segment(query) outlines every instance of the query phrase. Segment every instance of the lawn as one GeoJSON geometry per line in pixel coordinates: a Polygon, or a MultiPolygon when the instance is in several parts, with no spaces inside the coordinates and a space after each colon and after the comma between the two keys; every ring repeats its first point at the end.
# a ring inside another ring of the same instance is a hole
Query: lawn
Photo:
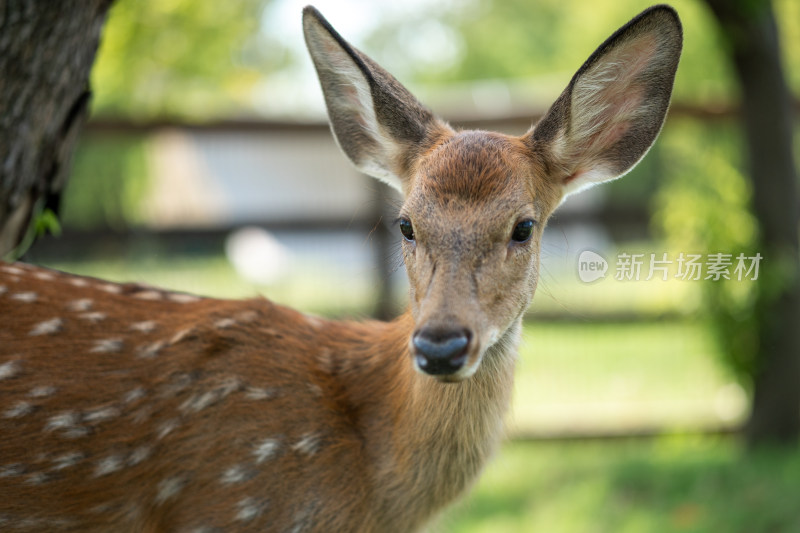
{"type": "Polygon", "coordinates": [[[507,443],[489,467],[469,498],[453,507],[430,531],[438,533],[747,533],[795,533],[800,531],[800,451],[766,451],[755,454],[745,454],[733,438],[685,437],[645,440],[628,440],[608,442],[534,443],[529,442],[507,443]]]}
{"type": "Polygon", "coordinates": [[[551,433],[612,432],[659,427],[686,429],[735,425],[746,417],[747,396],[721,364],[721,356],[706,324],[701,321],[647,322],[599,324],[578,322],[560,323],[538,323],[528,322],[524,331],[518,366],[514,404],[508,426],[512,433],[551,433]]]}

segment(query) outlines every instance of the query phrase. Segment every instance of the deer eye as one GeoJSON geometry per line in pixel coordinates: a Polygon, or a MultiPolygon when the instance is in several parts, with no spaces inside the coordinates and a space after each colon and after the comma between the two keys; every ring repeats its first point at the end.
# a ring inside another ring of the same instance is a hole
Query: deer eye
{"type": "Polygon", "coordinates": [[[534,224],[534,220],[523,220],[516,225],[512,233],[511,240],[518,243],[523,243],[530,239],[532,232],[534,224]]]}
{"type": "Polygon", "coordinates": [[[409,220],[405,218],[401,218],[399,221],[400,230],[404,238],[408,241],[414,241],[415,237],[412,224],[409,220]]]}

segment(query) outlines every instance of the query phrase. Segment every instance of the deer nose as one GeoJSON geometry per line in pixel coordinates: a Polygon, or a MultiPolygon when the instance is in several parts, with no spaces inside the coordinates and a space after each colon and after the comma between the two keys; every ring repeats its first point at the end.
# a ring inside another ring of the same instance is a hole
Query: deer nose
{"type": "Polygon", "coordinates": [[[418,367],[424,372],[431,375],[447,375],[454,374],[463,367],[467,359],[467,348],[470,342],[471,335],[469,331],[465,329],[446,330],[429,328],[423,328],[415,333],[412,339],[412,343],[416,352],[415,356],[418,367]]]}

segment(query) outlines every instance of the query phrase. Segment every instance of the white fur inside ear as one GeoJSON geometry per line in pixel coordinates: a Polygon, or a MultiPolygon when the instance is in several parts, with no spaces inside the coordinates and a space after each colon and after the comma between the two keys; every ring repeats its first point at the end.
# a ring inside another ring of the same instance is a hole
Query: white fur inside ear
{"type": "Polygon", "coordinates": [[[353,162],[359,170],[386,183],[398,190],[402,191],[400,178],[392,172],[390,165],[399,151],[395,141],[384,132],[377,119],[369,83],[356,63],[327,32],[323,30],[316,33],[313,44],[320,57],[324,57],[325,62],[319,66],[339,82],[338,94],[342,96],[329,104],[337,107],[339,112],[346,113],[363,131],[373,142],[369,147],[365,147],[353,162]]]}
{"type": "Polygon", "coordinates": [[[641,81],[642,73],[653,65],[659,39],[654,35],[642,35],[632,42],[614,49],[584,73],[577,81],[572,94],[572,122],[570,130],[570,141],[587,153],[594,155],[610,147],[621,138],[636,121],[650,114],[652,110],[645,100],[646,85],[641,81]]]}
{"type": "Polygon", "coordinates": [[[606,167],[598,166],[589,170],[579,173],[566,181],[563,187],[563,199],[568,196],[585,190],[595,185],[621,177],[613,174],[606,167]]]}
{"type": "Polygon", "coordinates": [[[555,160],[559,162],[567,176],[563,184],[565,197],[590,187],[595,184],[621,177],[625,172],[619,173],[607,158],[607,154],[620,139],[624,137],[637,121],[646,119],[653,111],[645,100],[646,88],[646,70],[653,68],[659,39],[653,35],[644,35],[611,51],[577,79],[572,92],[569,130],[562,129],[552,142],[550,147],[555,160]]]}

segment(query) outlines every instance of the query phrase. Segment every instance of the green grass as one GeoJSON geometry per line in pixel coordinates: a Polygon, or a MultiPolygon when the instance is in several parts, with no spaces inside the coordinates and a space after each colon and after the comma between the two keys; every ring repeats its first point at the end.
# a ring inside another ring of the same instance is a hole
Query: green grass
{"type": "Polygon", "coordinates": [[[746,414],[746,395],[720,364],[721,357],[704,322],[682,322],[601,324],[583,323],[530,323],[525,327],[518,366],[514,406],[509,423],[512,432],[536,432],[611,431],[654,426],[684,429],[701,426],[739,423],[746,414]]]}
{"type": "Polygon", "coordinates": [[[470,497],[450,510],[430,531],[441,533],[792,533],[800,531],[800,451],[768,451],[755,454],[744,454],[732,439],[674,437],[651,441],[627,441],[576,443],[508,443],[491,464],[470,497]]]}

